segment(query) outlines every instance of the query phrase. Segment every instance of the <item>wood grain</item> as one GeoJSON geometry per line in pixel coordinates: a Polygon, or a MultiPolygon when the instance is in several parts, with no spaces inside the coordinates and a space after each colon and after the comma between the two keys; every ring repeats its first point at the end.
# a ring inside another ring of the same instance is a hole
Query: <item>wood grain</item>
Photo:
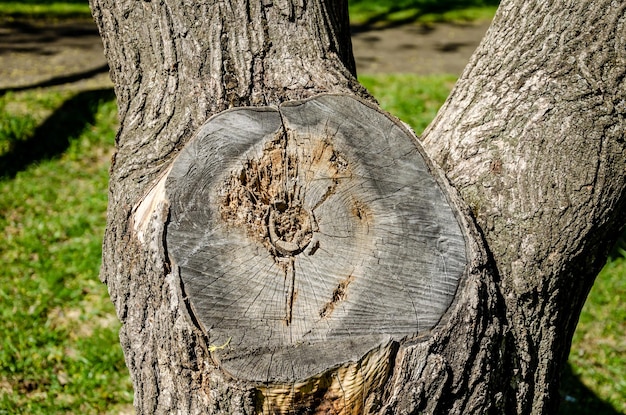
{"type": "Polygon", "coordinates": [[[166,244],[170,259],[180,267],[181,280],[195,314],[213,346],[226,345],[212,353],[222,369],[239,379],[262,382],[287,383],[305,380],[330,368],[358,360],[381,344],[410,338],[435,326],[450,304],[466,265],[465,239],[455,215],[412,134],[398,122],[364,102],[348,96],[322,95],[307,100],[287,102],[278,108],[237,108],[212,117],[178,155],[164,186],[170,203],[170,221],[167,227],[166,244]]]}

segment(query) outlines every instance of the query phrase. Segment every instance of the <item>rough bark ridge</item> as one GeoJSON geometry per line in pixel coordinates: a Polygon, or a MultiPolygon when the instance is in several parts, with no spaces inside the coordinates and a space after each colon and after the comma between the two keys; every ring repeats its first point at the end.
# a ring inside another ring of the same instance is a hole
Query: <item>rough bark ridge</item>
{"type": "Polygon", "coordinates": [[[615,237],[624,222],[626,154],[624,139],[626,107],[626,6],[623,2],[607,1],[503,2],[488,34],[476,52],[447,102],[424,136],[424,145],[472,208],[497,264],[500,277],[499,287],[506,302],[506,319],[516,352],[507,354],[515,371],[511,385],[515,390],[515,413],[554,413],[560,366],[565,361],[580,309],[615,237]]]}
{"type": "MultiPolygon", "coordinates": [[[[444,319],[428,336],[394,349],[389,381],[376,393],[365,397],[358,407],[369,413],[553,413],[559,368],[566,353],[580,307],[605,256],[608,242],[604,234],[624,223],[625,194],[624,121],[625,105],[624,5],[607,0],[532,2],[504,1],[492,27],[449,100],[426,135],[426,147],[464,199],[450,187],[451,201],[463,214],[460,219],[467,232],[469,263],[466,277],[444,319]],[[470,205],[479,225],[476,229],[464,202],[470,205]],[[486,237],[491,254],[485,253],[481,233],[486,237]]],[[[235,105],[272,105],[325,92],[365,95],[354,79],[345,3],[332,1],[138,1],[92,0],[92,9],[102,35],[117,94],[121,120],[111,178],[108,226],[104,244],[102,274],[124,325],[120,336],[135,387],[135,405],[139,413],[252,413],[263,411],[258,387],[225,377],[211,360],[212,349],[191,314],[174,264],[169,263],[163,240],[170,209],[157,182],[169,169],[172,159],[209,116],[235,105]]],[[[341,396],[324,394],[322,375],[306,406],[321,413],[350,413],[341,396]]]]}

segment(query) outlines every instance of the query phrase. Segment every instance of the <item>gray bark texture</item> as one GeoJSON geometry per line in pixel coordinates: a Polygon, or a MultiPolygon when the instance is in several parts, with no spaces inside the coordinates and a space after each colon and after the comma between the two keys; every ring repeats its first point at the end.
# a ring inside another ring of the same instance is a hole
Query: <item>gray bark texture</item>
{"type": "MultiPolygon", "coordinates": [[[[558,402],[558,381],[580,310],[595,277],[626,220],[626,122],[626,3],[612,0],[503,1],[491,27],[447,101],[422,138],[423,151],[414,143],[462,231],[464,269],[440,319],[430,327],[372,343],[370,351],[350,357],[337,348],[341,362],[293,377],[273,375],[260,380],[247,367],[235,365],[235,377],[219,362],[235,349],[226,331],[212,338],[212,307],[202,308],[184,268],[194,259],[181,259],[181,245],[190,239],[180,235],[179,209],[192,196],[176,196],[180,165],[204,129],[231,107],[256,107],[262,115],[295,107],[320,94],[352,98],[375,111],[370,95],[356,82],[345,2],[326,0],[225,1],[201,0],[166,1],[91,0],[91,7],[102,36],[118,100],[120,123],[110,181],[108,224],[104,240],[102,275],[123,325],[120,337],[135,389],[135,406],[139,414],[253,414],[257,413],[386,414],[555,413],[558,402]]],[[[312,254],[311,235],[288,239],[275,229],[275,216],[262,222],[267,234],[259,245],[288,264],[299,263],[295,256],[312,254]]],[[[360,275],[338,282],[331,298],[337,301],[348,298],[360,275]]],[[[231,187],[245,182],[226,168],[213,172],[231,177],[231,187]]],[[[315,235],[309,217],[289,205],[315,235]]],[[[260,146],[250,166],[264,164],[260,146]]],[[[341,314],[343,305],[326,309],[321,299],[322,311],[341,314]]],[[[286,287],[288,310],[292,309],[293,288],[286,287]]],[[[353,142],[337,154],[348,154],[359,146],[353,142]]],[[[336,157],[330,157],[326,169],[337,171],[336,157]]],[[[288,312],[280,317],[289,323],[298,319],[288,312]]],[[[286,211],[275,199],[267,208],[286,211]]],[[[282,125],[299,124],[283,114],[282,125]]],[[[322,340],[312,353],[324,352],[322,340]]],[[[265,123],[261,135],[272,129],[265,123]]]]}

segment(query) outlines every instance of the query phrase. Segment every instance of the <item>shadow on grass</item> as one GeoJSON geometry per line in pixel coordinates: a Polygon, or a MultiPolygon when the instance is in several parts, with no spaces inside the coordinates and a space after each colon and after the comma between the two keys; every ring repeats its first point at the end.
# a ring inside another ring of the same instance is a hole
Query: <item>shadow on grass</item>
{"type": "Polygon", "coordinates": [[[38,88],[42,88],[61,85],[71,83],[90,78],[103,73],[108,73],[109,69],[108,65],[105,64],[96,68],[84,71],[79,73],[54,77],[45,81],[30,85],[0,89],[0,97],[8,92],[18,92],[38,88]]]}
{"type": "MultiPolygon", "coordinates": [[[[501,0],[383,0],[377,2],[379,6],[375,9],[381,11],[373,13],[366,21],[351,26],[352,33],[357,33],[369,31],[376,29],[395,27],[414,22],[418,18],[427,14],[441,14],[470,7],[498,6],[501,0]],[[403,16],[399,18],[393,15],[401,11],[403,16]]],[[[350,3],[355,6],[372,4],[372,0],[350,0],[350,3]]]]}
{"type": "Polygon", "coordinates": [[[26,140],[14,142],[9,150],[0,157],[0,177],[7,177],[11,178],[31,164],[56,157],[63,153],[69,146],[71,139],[79,136],[86,127],[94,122],[98,105],[101,101],[114,99],[114,93],[112,88],[80,92],[68,100],[40,125],[31,137],[26,140]]]}
{"type": "Polygon", "coordinates": [[[626,226],[620,231],[620,235],[617,240],[616,243],[612,249],[609,254],[608,261],[612,261],[622,257],[626,259],[626,226]]]}
{"type": "Polygon", "coordinates": [[[103,56],[94,53],[95,47],[102,43],[97,28],[92,19],[51,20],[31,19],[20,20],[16,19],[3,20],[1,15],[0,18],[0,55],[8,55],[5,64],[11,74],[7,79],[2,79],[3,83],[11,85],[0,89],[0,96],[10,92],[17,92],[35,88],[55,86],[75,82],[108,72],[108,65],[102,61],[103,56]],[[77,60],[75,55],[64,56],[62,52],[68,50],[73,50],[79,53],[84,50],[88,59],[77,60]],[[34,79],[41,79],[48,74],[49,78],[27,84],[32,77],[32,73],[40,74],[34,79]],[[52,56],[56,59],[50,71],[45,70],[52,56]],[[11,67],[13,58],[22,63],[11,67]],[[67,68],[65,72],[53,68],[60,66],[67,68]],[[29,66],[37,69],[32,71],[29,66]],[[20,76],[20,72],[27,75],[20,76]],[[98,59],[92,62],[94,58],[98,59]]]}
{"type": "Polygon", "coordinates": [[[560,390],[561,396],[561,401],[559,411],[559,415],[622,415],[621,412],[616,411],[611,405],[598,398],[591,390],[587,388],[573,372],[568,362],[562,372],[561,386],[560,390]]]}
{"type": "Polygon", "coordinates": [[[0,54],[14,52],[50,55],[54,54],[56,50],[50,50],[50,46],[67,47],[87,50],[92,48],[94,41],[100,39],[97,27],[91,18],[66,18],[53,20],[42,18],[13,18],[9,19],[0,14],[0,25],[3,29],[0,33],[0,54]]]}

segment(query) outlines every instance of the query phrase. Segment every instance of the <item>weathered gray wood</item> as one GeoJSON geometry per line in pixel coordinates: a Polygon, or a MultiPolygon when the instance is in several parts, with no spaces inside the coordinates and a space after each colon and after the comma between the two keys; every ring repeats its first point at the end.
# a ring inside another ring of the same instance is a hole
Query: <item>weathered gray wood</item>
{"type": "Polygon", "coordinates": [[[466,264],[465,239],[454,213],[421,153],[415,137],[402,125],[366,103],[348,96],[324,95],[307,100],[287,102],[278,109],[241,108],[224,112],[210,119],[177,157],[166,181],[166,196],[171,204],[171,220],[167,228],[166,245],[173,262],[178,265],[186,294],[212,345],[227,345],[213,353],[222,368],[237,378],[262,382],[291,382],[305,380],[330,368],[361,359],[367,352],[385,343],[411,338],[435,326],[450,304],[466,264]]]}

